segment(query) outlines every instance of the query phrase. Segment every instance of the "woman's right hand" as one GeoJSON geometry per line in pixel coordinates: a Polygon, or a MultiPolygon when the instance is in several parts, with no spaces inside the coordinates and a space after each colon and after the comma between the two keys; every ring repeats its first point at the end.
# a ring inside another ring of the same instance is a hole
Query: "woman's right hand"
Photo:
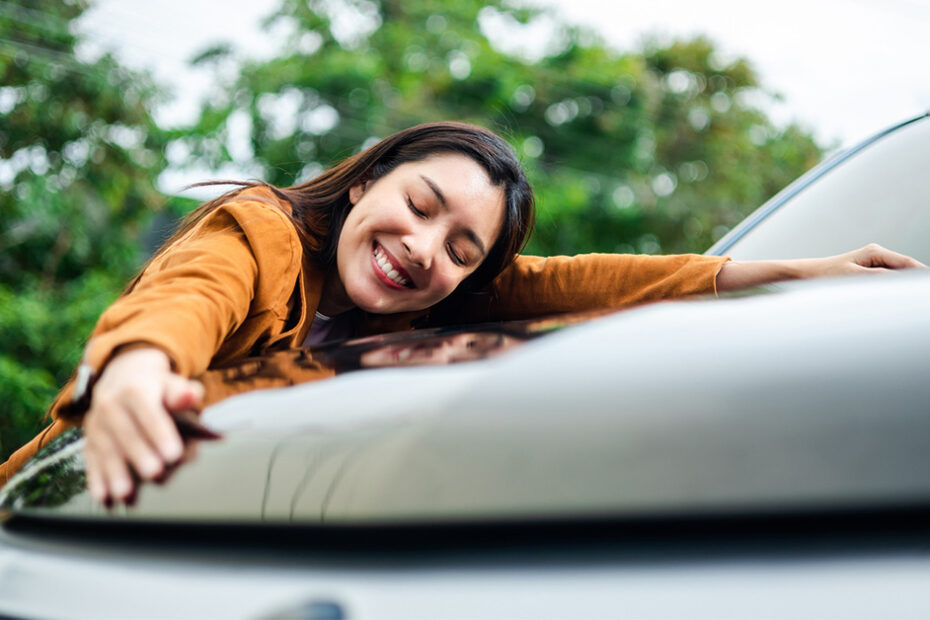
{"type": "Polygon", "coordinates": [[[85,452],[88,491],[95,500],[102,503],[129,500],[134,492],[134,483],[130,468],[143,480],[153,480],[162,475],[168,465],[176,463],[183,455],[183,442],[170,413],[199,406],[203,395],[202,385],[171,372],[170,360],[162,350],[152,347],[130,349],[120,353],[109,362],[94,387],[89,410],[84,418],[85,452]]]}

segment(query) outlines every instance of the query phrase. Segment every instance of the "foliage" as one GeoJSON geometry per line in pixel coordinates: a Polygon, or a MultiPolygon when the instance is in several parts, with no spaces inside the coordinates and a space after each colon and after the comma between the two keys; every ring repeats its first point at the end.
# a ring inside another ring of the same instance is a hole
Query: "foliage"
{"type": "MultiPolygon", "coordinates": [[[[752,102],[765,97],[747,60],[724,60],[703,37],[662,47],[652,43],[639,52],[615,53],[589,31],[556,23],[536,59],[503,50],[508,42],[495,31],[519,36],[552,18],[540,9],[515,8],[511,3],[470,0],[449,4],[425,0],[286,0],[267,25],[285,33],[280,53],[270,61],[241,63],[234,79],[203,111],[199,124],[181,138],[193,160],[213,166],[229,161],[257,165],[264,179],[281,186],[300,182],[372,140],[418,122],[445,119],[469,120],[498,130],[514,144],[527,167],[539,195],[540,221],[529,250],[546,254],[590,251],[701,252],[747,213],[819,159],[820,151],[812,139],[793,126],[779,131],[752,102]]],[[[200,57],[202,63],[232,63],[230,47],[216,46],[200,57]]]]}
{"type": "Polygon", "coordinates": [[[47,444],[20,470],[21,476],[12,479],[0,491],[0,510],[20,510],[26,508],[50,508],[63,505],[82,492],[86,486],[86,471],[78,443],[84,436],[81,428],[70,428],[47,444]]]}
{"type": "Polygon", "coordinates": [[[217,75],[232,75],[190,128],[162,131],[148,113],[160,95],[147,77],[125,70],[110,55],[95,56],[81,46],[72,24],[86,8],[83,0],[23,0],[0,3],[0,335],[4,342],[0,355],[0,460],[33,435],[52,396],[73,370],[94,321],[163,234],[164,224],[150,226],[152,213],[170,219],[191,207],[183,198],[164,201],[152,184],[165,165],[166,145],[176,167],[233,163],[274,184],[287,186],[311,178],[326,166],[397,129],[427,120],[456,119],[483,124],[503,134],[519,152],[539,196],[540,220],[529,250],[536,253],[702,251],[732,224],[819,159],[820,150],[808,135],[796,128],[776,129],[754,103],[767,97],[747,60],[724,58],[703,38],[623,52],[612,50],[590,32],[561,23],[544,10],[520,7],[504,0],[444,2],[433,0],[284,0],[266,24],[283,42],[279,53],[269,61],[237,61],[233,44],[218,44],[200,53],[194,62],[218,67],[217,75]],[[523,51],[514,40],[536,43],[523,51]]]}
{"type": "Polygon", "coordinates": [[[157,93],[146,77],[124,70],[109,54],[89,61],[76,51],[80,43],[71,24],[84,10],[84,3],[59,0],[35,0],[0,4],[0,274],[0,336],[4,342],[0,358],[0,397],[5,405],[0,420],[0,460],[40,428],[41,415],[76,364],[83,343],[102,309],[111,301],[140,262],[139,235],[147,226],[148,216],[164,202],[152,183],[164,165],[164,139],[148,113],[157,93]]]}

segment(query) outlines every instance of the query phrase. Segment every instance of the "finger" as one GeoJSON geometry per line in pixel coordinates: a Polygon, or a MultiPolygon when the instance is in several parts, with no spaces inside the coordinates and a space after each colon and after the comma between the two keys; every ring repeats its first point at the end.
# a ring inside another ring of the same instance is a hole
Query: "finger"
{"type": "MultiPolygon", "coordinates": [[[[182,462],[189,462],[196,458],[200,441],[187,441],[184,446],[184,453],[182,458],[182,462]]],[[[173,466],[165,469],[165,471],[159,478],[154,481],[158,484],[164,484],[170,480],[179,468],[178,466],[173,466]]]]}
{"type": "Polygon", "coordinates": [[[196,400],[195,402],[195,406],[200,407],[203,402],[205,394],[205,389],[204,384],[197,380],[189,380],[188,382],[192,391],[194,392],[196,400]]]}
{"type": "Polygon", "coordinates": [[[167,381],[165,389],[164,405],[170,411],[178,411],[193,408],[199,408],[203,400],[204,390],[203,386],[200,382],[175,375],[167,381]]]}
{"type": "Polygon", "coordinates": [[[94,500],[102,504],[106,503],[109,499],[109,490],[101,459],[102,454],[99,443],[100,433],[106,432],[102,429],[96,410],[92,409],[85,418],[84,425],[85,442],[84,453],[88,490],[94,500]]]}
{"type": "Polygon", "coordinates": [[[96,433],[98,450],[96,450],[97,458],[101,467],[102,474],[107,492],[107,497],[112,497],[121,502],[132,493],[133,483],[127,464],[117,445],[110,436],[105,433],[96,433]]]}
{"type": "Polygon", "coordinates": [[[174,463],[182,456],[183,448],[181,438],[173,421],[168,413],[157,398],[153,399],[149,395],[140,393],[127,400],[127,408],[144,437],[158,452],[165,463],[174,463]]]}
{"type": "Polygon", "coordinates": [[[885,267],[893,269],[922,268],[926,267],[924,264],[910,257],[887,249],[876,244],[872,244],[862,249],[867,263],[862,266],[871,267],[885,267]]]}
{"type": "Polygon", "coordinates": [[[84,449],[84,455],[86,474],[86,482],[88,491],[94,501],[102,504],[106,500],[107,492],[101,467],[98,461],[97,455],[90,442],[86,442],[84,449]]]}
{"type": "Polygon", "coordinates": [[[110,437],[117,439],[119,449],[123,456],[132,466],[142,479],[150,480],[161,474],[165,465],[161,456],[146,438],[143,430],[136,421],[131,412],[111,405],[109,409],[101,411],[101,421],[105,426],[110,437]]]}
{"type": "Polygon", "coordinates": [[[893,269],[882,267],[871,267],[859,265],[853,265],[854,273],[858,274],[877,275],[891,272],[893,269]]]}
{"type": "Polygon", "coordinates": [[[131,507],[135,505],[138,495],[138,485],[133,485],[129,493],[123,500],[127,507],[131,507]]]}

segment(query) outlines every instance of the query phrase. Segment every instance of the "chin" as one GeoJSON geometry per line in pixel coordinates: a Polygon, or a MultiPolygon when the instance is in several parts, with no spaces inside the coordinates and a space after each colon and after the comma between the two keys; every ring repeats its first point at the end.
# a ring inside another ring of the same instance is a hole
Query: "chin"
{"type": "Polygon", "coordinates": [[[415,303],[404,303],[400,300],[394,299],[387,295],[379,294],[380,292],[368,290],[361,290],[357,291],[346,291],[353,303],[360,309],[365,312],[377,314],[392,314],[402,312],[425,309],[427,307],[421,307],[415,303]]]}
{"type": "Polygon", "coordinates": [[[442,300],[446,295],[439,296],[434,293],[429,297],[438,297],[438,299],[424,300],[424,289],[399,290],[395,291],[386,289],[376,280],[368,282],[363,281],[370,274],[364,274],[360,279],[362,285],[346,287],[346,293],[354,305],[365,312],[376,314],[391,314],[426,310],[442,300]]]}

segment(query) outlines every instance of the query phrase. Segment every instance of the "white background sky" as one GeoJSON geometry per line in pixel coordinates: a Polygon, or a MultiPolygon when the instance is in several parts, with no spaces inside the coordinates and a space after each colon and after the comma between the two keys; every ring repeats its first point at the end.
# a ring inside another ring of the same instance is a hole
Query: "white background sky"
{"type": "MultiPolygon", "coordinates": [[[[747,57],[756,67],[763,85],[785,99],[767,110],[776,122],[798,121],[825,144],[848,146],[889,125],[930,109],[930,0],[784,0],[762,3],[750,0],[539,0],[541,4],[552,4],[567,21],[588,25],[603,35],[608,43],[621,50],[634,48],[647,34],[666,36],[709,35],[724,54],[747,57]]],[[[113,50],[129,66],[151,69],[158,80],[174,88],[177,97],[159,111],[159,121],[179,124],[192,120],[199,99],[208,92],[207,76],[185,66],[189,58],[211,43],[230,39],[247,55],[265,57],[274,52],[273,39],[259,29],[259,21],[279,4],[276,0],[97,0],[80,26],[95,44],[113,50]]]]}

